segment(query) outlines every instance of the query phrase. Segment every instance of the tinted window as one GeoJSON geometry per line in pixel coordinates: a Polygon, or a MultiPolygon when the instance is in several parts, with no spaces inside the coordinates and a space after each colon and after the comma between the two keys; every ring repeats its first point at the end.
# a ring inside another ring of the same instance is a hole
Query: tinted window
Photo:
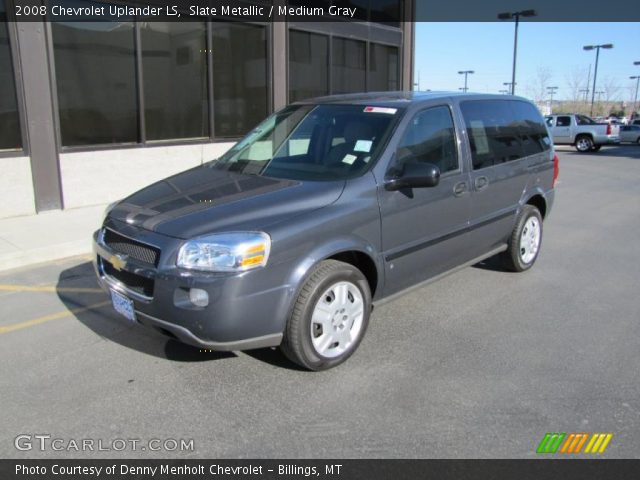
{"type": "Polygon", "coordinates": [[[545,116],[545,121],[548,127],[553,127],[554,123],[554,121],[553,117],[548,117],[550,116],[546,117],[545,116]]]}
{"type": "Polygon", "coordinates": [[[11,149],[21,149],[22,145],[20,127],[13,67],[9,41],[4,0],[0,0],[0,150],[11,149]]]}
{"type": "Polygon", "coordinates": [[[595,121],[588,117],[583,115],[576,115],[576,121],[578,125],[592,125],[596,123],[595,121]]]}
{"type": "Polygon", "coordinates": [[[559,127],[563,127],[570,126],[571,124],[571,118],[568,116],[558,116],[556,119],[556,126],[559,127]]]}
{"type": "Polygon", "coordinates": [[[461,102],[461,107],[471,147],[473,164],[473,169],[480,169],[515,160],[522,157],[522,150],[519,138],[520,134],[518,127],[518,122],[508,101],[487,100],[461,102]]]}
{"type": "Polygon", "coordinates": [[[216,168],[257,175],[302,180],[339,180],[360,175],[373,164],[392,128],[395,118],[401,114],[398,110],[380,112],[368,109],[360,105],[298,105],[289,107],[269,117],[239,142],[215,164],[216,168]]]}
{"type": "Polygon", "coordinates": [[[267,54],[266,27],[231,23],[219,23],[213,22],[213,51],[215,135],[219,137],[237,137],[243,135],[266,117],[268,111],[267,54]]]}
{"type": "Polygon", "coordinates": [[[328,76],[328,36],[290,30],[289,35],[289,100],[293,102],[307,98],[325,95],[329,93],[328,76]]]}
{"type": "Polygon", "coordinates": [[[209,136],[206,46],[206,30],[204,22],[143,22],[141,28],[146,136],[148,140],[178,139],[209,136]]]}
{"type": "Polygon", "coordinates": [[[62,145],[67,146],[131,142],[138,141],[136,86],[134,45],[134,24],[130,22],[70,22],[65,24],[52,23],[53,44],[62,145]]]}
{"type": "Polygon", "coordinates": [[[365,90],[366,65],[366,44],[365,42],[334,37],[332,41],[333,48],[332,55],[332,67],[331,71],[332,81],[332,93],[336,94],[354,92],[361,92],[365,90]]]}
{"type": "Polygon", "coordinates": [[[399,89],[399,57],[398,48],[372,43],[370,43],[370,50],[369,81],[368,91],[391,91],[399,89]]]}
{"type": "Polygon", "coordinates": [[[405,162],[417,162],[428,163],[438,166],[442,173],[458,170],[458,160],[455,136],[454,125],[449,108],[442,106],[428,109],[417,114],[412,118],[400,143],[398,148],[396,165],[401,169],[401,165],[405,162]]]}
{"type": "Polygon", "coordinates": [[[550,149],[552,141],[549,138],[548,132],[544,124],[540,113],[532,104],[519,101],[509,102],[516,119],[524,156],[532,155],[550,149]]]}

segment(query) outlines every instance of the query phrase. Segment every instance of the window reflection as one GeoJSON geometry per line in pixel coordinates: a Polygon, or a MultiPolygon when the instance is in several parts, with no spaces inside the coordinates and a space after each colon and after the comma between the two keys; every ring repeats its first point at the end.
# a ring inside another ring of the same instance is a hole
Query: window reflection
{"type": "Polygon", "coordinates": [[[232,23],[213,23],[213,56],[215,135],[221,137],[236,137],[244,134],[260,122],[268,114],[267,93],[267,54],[266,31],[265,27],[232,23]]]}
{"type": "Polygon", "coordinates": [[[205,22],[144,22],[141,28],[141,36],[143,67],[145,123],[147,140],[162,140],[205,137],[209,136],[207,72],[206,29],[205,22]]]}
{"type": "Polygon", "coordinates": [[[18,150],[22,148],[18,108],[17,106],[16,87],[10,47],[8,30],[6,22],[6,13],[4,0],[0,0],[0,150],[18,150]]]}
{"type": "Polygon", "coordinates": [[[134,142],[138,139],[134,44],[134,24],[130,22],[57,22],[52,24],[53,44],[62,146],[71,146],[134,142]]]}
{"type": "Polygon", "coordinates": [[[289,30],[289,101],[293,102],[307,98],[325,95],[329,93],[328,76],[328,36],[305,32],[289,30]]]}
{"type": "Polygon", "coordinates": [[[332,93],[336,94],[354,92],[361,92],[365,90],[366,65],[366,43],[362,41],[351,40],[335,37],[332,40],[333,44],[332,59],[332,93]]]}

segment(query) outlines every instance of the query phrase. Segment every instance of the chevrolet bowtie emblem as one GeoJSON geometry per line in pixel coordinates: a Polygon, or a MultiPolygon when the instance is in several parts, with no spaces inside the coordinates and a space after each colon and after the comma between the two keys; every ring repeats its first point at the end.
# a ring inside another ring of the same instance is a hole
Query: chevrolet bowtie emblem
{"type": "Polygon", "coordinates": [[[112,255],[109,259],[109,263],[118,271],[121,271],[126,265],[127,261],[127,257],[121,255],[115,254],[116,255],[112,255]]]}

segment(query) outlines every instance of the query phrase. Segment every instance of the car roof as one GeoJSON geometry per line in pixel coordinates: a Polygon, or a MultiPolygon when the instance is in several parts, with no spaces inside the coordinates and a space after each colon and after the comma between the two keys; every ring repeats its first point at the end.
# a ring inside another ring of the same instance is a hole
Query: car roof
{"type": "Polygon", "coordinates": [[[416,104],[425,103],[444,98],[454,98],[468,100],[490,99],[503,100],[511,100],[515,99],[529,102],[529,100],[521,97],[498,94],[465,93],[461,92],[445,91],[430,91],[426,92],[412,91],[387,91],[383,92],[375,92],[333,95],[311,98],[296,102],[295,104],[347,104],[393,107],[398,108],[416,104]]]}

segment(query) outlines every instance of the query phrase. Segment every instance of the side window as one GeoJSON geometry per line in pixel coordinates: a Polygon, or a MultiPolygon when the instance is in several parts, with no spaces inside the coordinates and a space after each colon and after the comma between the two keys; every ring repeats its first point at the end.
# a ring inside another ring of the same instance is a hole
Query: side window
{"type": "Polygon", "coordinates": [[[474,171],[480,169],[519,159],[523,156],[517,121],[515,116],[509,104],[513,102],[503,100],[476,100],[462,102],[461,107],[470,143],[474,171]]]}
{"type": "Polygon", "coordinates": [[[514,114],[518,121],[518,129],[524,156],[533,155],[551,149],[551,141],[541,115],[537,109],[532,104],[521,101],[513,101],[511,104],[514,114]]]}
{"type": "Polygon", "coordinates": [[[553,127],[554,126],[554,122],[553,117],[548,116],[544,118],[547,126],[549,127],[553,127]]]}
{"type": "Polygon", "coordinates": [[[571,125],[571,118],[568,116],[558,116],[556,122],[556,126],[559,127],[567,127],[571,125]]]}
{"type": "Polygon", "coordinates": [[[398,147],[396,168],[407,162],[419,162],[428,163],[438,166],[442,174],[458,169],[458,158],[454,125],[450,110],[445,106],[426,109],[416,114],[411,120],[398,147]]]}

